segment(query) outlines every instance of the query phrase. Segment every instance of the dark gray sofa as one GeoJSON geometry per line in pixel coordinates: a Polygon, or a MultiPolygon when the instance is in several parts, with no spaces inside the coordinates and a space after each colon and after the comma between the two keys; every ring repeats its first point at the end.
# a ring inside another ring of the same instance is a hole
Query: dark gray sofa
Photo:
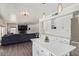
{"type": "Polygon", "coordinates": [[[33,33],[29,34],[15,34],[7,36],[3,36],[1,41],[1,45],[6,45],[16,43],[25,42],[32,41],[30,39],[34,38],[38,38],[39,36],[38,37],[37,33],[33,33]]]}

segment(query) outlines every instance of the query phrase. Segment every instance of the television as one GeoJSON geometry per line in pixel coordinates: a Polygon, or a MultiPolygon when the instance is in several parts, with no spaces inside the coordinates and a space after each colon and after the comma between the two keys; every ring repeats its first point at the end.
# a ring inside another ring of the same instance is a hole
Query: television
{"type": "Polygon", "coordinates": [[[18,31],[23,32],[23,33],[27,31],[28,26],[26,25],[18,25],[18,31]]]}

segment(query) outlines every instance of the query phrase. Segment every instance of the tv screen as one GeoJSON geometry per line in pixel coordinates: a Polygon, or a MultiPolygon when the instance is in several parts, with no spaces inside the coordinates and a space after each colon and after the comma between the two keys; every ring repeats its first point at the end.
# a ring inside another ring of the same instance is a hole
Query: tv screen
{"type": "Polygon", "coordinates": [[[21,31],[26,31],[27,29],[27,25],[18,25],[18,30],[21,31]]]}

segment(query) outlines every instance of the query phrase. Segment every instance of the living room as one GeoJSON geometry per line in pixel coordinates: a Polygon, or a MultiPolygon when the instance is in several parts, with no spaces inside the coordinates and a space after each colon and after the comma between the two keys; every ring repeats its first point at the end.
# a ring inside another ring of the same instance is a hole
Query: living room
{"type": "Polygon", "coordinates": [[[79,49],[78,42],[79,41],[78,38],[79,38],[78,33],[78,20],[79,8],[78,9],[79,4],[71,3],[3,3],[1,4],[0,5],[0,20],[1,18],[0,23],[0,45],[1,43],[0,48],[0,56],[75,56],[79,55],[78,50],[79,49]],[[77,20],[76,19],[77,17],[77,20]]]}

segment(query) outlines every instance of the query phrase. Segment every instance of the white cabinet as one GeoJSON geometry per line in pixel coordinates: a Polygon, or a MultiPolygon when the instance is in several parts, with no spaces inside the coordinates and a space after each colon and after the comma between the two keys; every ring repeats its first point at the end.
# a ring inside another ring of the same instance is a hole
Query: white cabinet
{"type": "Polygon", "coordinates": [[[34,56],[38,56],[39,55],[39,51],[37,50],[39,50],[38,45],[33,42],[32,49],[32,55],[34,56]]]}
{"type": "Polygon", "coordinates": [[[51,55],[48,50],[44,48],[35,42],[34,41],[32,47],[33,51],[32,49],[32,55],[35,56],[47,56],[51,55]]]}
{"type": "MultiPolygon", "coordinates": [[[[35,56],[57,56],[54,54],[48,49],[42,46],[40,46],[42,45],[35,42],[33,42],[32,49],[32,55],[35,56]]],[[[61,56],[69,56],[69,53],[65,54],[61,56]]]]}
{"type": "Polygon", "coordinates": [[[40,46],[39,49],[39,56],[49,56],[49,51],[46,49],[40,46]]]}
{"type": "MultiPolygon", "coordinates": [[[[35,42],[33,42],[32,49],[32,55],[35,56],[56,56],[46,48],[45,48],[42,46],[40,46],[42,45],[35,42]]],[[[63,55],[65,56],[69,56],[69,53],[65,54],[63,55]]],[[[61,41],[60,40],[60,42],[61,42],[61,41]]]]}
{"type": "Polygon", "coordinates": [[[71,45],[62,43],[57,41],[53,41],[55,40],[49,42],[45,42],[39,39],[32,39],[33,44],[32,47],[33,50],[32,51],[33,54],[31,55],[36,56],[65,56],[69,55],[70,52],[76,48],[76,47],[71,45]]]}

